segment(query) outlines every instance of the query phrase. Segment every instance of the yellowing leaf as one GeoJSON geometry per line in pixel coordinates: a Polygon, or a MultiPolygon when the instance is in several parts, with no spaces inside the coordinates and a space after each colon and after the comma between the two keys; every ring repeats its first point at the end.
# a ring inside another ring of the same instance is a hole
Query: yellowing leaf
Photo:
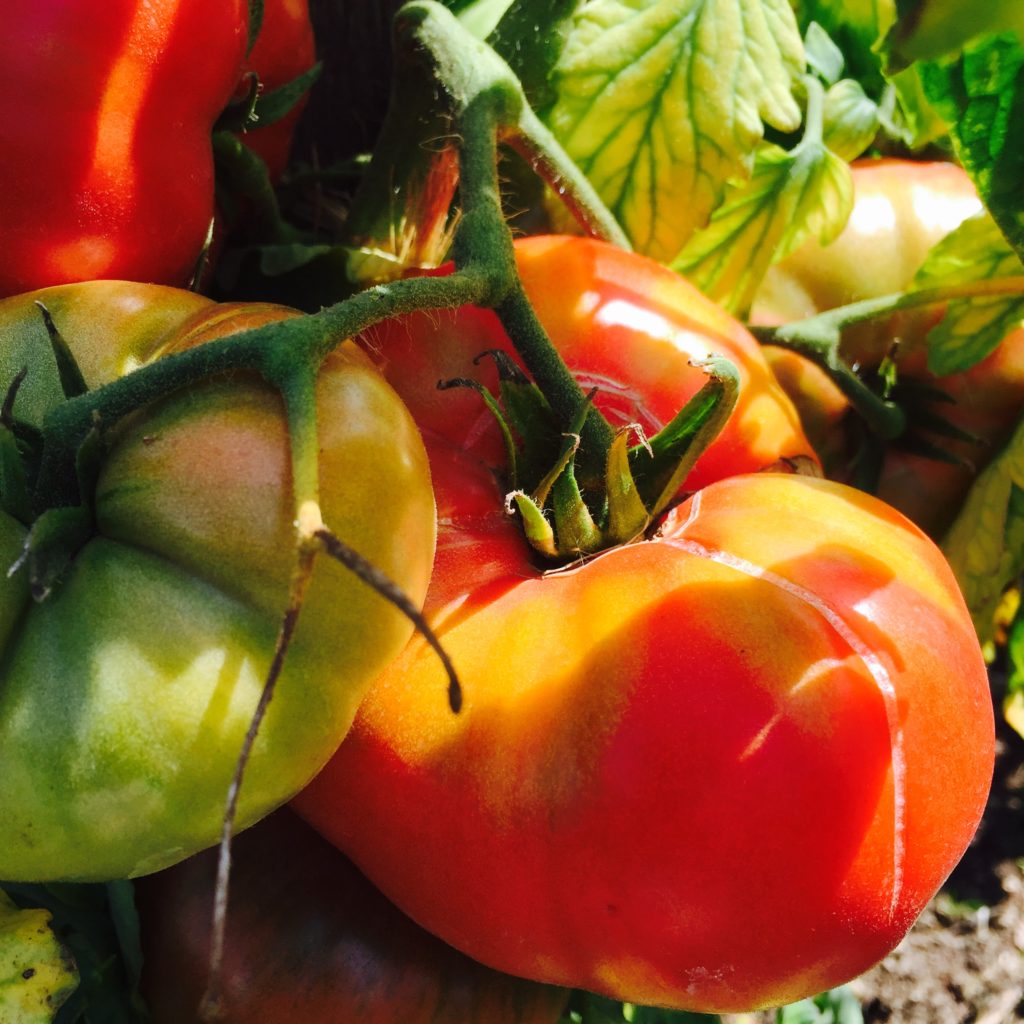
{"type": "Polygon", "coordinates": [[[1002,593],[1024,569],[1024,420],[1022,420],[1008,445],[976,479],[958,516],[943,542],[942,547],[958,580],[982,643],[987,643],[992,638],[994,618],[1002,593]]]}
{"type": "MultiPolygon", "coordinates": [[[[930,332],[928,340],[928,365],[933,374],[942,375],[965,370],[985,358],[1024,317],[1024,297],[1004,295],[953,301],[939,325],[930,332]]],[[[948,284],[957,284],[1023,274],[1024,268],[991,217],[984,212],[966,220],[933,248],[912,282],[912,290],[921,290],[948,284]]]]}
{"type": "Polygon", "coordinates": [[[745,315],[769,265],[791,252],[809,236],[816,236],[823,245],[832,240],[844,226],[852,209],[853,187],[848,165],[819,143],[801,145],[789,152],[767,144],[759,151],[751,181],[743,188],[737,188],[714,214],[708,227],[693,237],[672,266],[704,292],[736,314],[745,315]]]}
{"type": "Polygon", "coordinates": [[[7,1024],[49,1024],[58,1010],[78,984],[78,975],[73,963],[50,929],[50,912],[40,909],[20,909],[0,890],[0,1020],[7,1024]]]}
{"type": "Polygon", "coordinates": [[[801,114],[792,94],[793,83],[803,70],[803,47],[789,0],[591,0],[576,13],[553,77],[557,98],[547,115],[548,125],[621,223],[637,249],[661,260],[671,259],[720,202],[727,180],[748,176],[765,121],[781,130],[795,130],[801,114]]]}
{"type": "Polygon", "coordinates": [[[1007,722],[1020,736],[1024,738],[1024,691],[1015,691],[1006,697],[1003,706],[1004,716],[1007,722]]]}

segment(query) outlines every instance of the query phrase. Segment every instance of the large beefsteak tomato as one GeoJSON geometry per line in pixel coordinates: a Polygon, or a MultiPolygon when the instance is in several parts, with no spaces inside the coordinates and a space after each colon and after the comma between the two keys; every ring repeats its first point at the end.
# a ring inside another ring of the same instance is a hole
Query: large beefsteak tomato
{"type": "MultiPolygon", "coordinates": [[[[110,426],[95,492],[92,529],[50,595],[39,604],[29,598],[25,569],[6,571],[18,562],[29,524],[0,512],[0,647],[0,878],[23,880],[124,878],[157,869],[218,840],[227,790],[265,676],[288,597],[296,547],[288,439],[280,396],[252,374],[235,373],[177,392],[110,426]]],[[[327,525],[419,601],[426,590],[435,539],[434,507],[424,446],[405,406],[356,346],[344,342],[324,363],[318,381],[321,501],[327,525]]],[[[261,729],[241,792],[240,823],[248,824],[288,798],[315,773],[339,743],[372,676],[400,649],[412,628],[400,613],[339,565],[318,562],[278,688],[261,729]]],[[[0,380],[9,381],[24,365],[30,368],[12,411],[23,423],[38,425],[62,393],[37,301],[45,304],[92,388],[144,363],[224,334],[296,313],[276,306],[218,306],[194,294],[152,285],[92,281],[0,301],[0,380]]]]}
{"type": "MultiPolygon", "coordinates": [[[[427,602],[428,615],[462,675],[466,705],[457,718],[435,703],[440,669],[416,637],[383,674],[362,706],[351,735],[295,805],[414,919],[477,959],[513,973],[640,1002],[713,1012],[787,1003],[853,977],[894,947],[962,853],[982,814],[993,762],[993,719],[984,664],[962,597],[939,551],[910,521],[869,496],[833,483],[774,472],[730,477],[709,485],[671,512],[656,536],[553,572],[539,570],[516,526],[502,511],[502,491],[481,453],[485,431],[468,412],[453,425],[418,386],[429,372],[408,373],[415,325],[376,334],[377,356],[424,425],[439,508],[439,549],[427,602]]],[[[609,356],[601,332],[570,334],[577,368],[620,356],[624,364],[605,375],[642,410],[665,381],[644,359],[648,343],[655,368],[666,330],[630,350],[622,340],[623,324],[665,324],[658,293],[646,308],[638,291],[618,320],[609,356]]],[[[600,324],[603,288],[587,282],[567,256],[542,278],[551,302],[600,324]]],[[[446,343],[418,355],[439,376],[449,372],[446,343]]],[[[627,268],[622,290],[644,276],[619,252],[607,261],[627,268]]],[[[538,250],[571,253],[575,243],[539,241],[538,250]]],[[[545,313],[543,297],[537,307],[559,345],[558,320],[545,313]]]]}

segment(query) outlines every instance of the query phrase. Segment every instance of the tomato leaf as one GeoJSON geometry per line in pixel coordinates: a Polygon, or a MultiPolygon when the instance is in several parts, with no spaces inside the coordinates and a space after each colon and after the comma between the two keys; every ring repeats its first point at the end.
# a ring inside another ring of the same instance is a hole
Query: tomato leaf
{"type": "Polygon", "coordinates": [[[897,74],[883,75],[882,62],[877,43],[896,18],[894,0],[805,0],[798,4],[800,25],[806,32],[813,21],[822,26],[842,52],[848,75],[862,86],[867,98],[878,105],[881,126],[888,135],[915,150],[945,134],[945,125],[925,97],[918,68],[914,66],[897,74]]]}
{"type": "Polygon", "coordinates": [[[40,908],[52,915],[52,928],[58,939],[71,952],[81,980],[61,1008],[54,1024],[144,1024],[147,1015],[136,987],[137,975],[134,969],[125,970],[128,963],[141,964],[141,951],[137,944],[137,924],[131,883],[43,885],[5,882],[1,885],[21,908],[40,908]]]}
{"type": "Polygon", "coordinates": [[[551,74],[558,61],[565,43],[570,17],[579,5],[578,0],[514,0],[488,38],[488,42],[506,61],[518,77],[529,101],[536,111],[543,113],[554,102],[556,95],[551,79],[551,74]]]}
{"type": "Polygon", "coordinates": [[[823,27],[812,20],[805,34],[805,53],[808,66],[816,72],[828,86],[835,84],[841,77],[845,61],[842,52],[823,27]]]}
{"type": "MultiPolygon", "coordinates": [[[[966,370],[986,357],[1024,316],[1024,296],[993,296],[951,301],[943,320],[928,334],[928,365],[931,372],[938,376],[966,370]]],[[[981,213],[966,220],[933,248],[912,282],[912,291],[1023,273],[1021,263],[990,216],[981,213]]]]}
{"type": "Polygon", "coordinates": [[[884,86],[880,60],[873,47],[894,16],[893,0],[803,0],[796,4],[800,28],[806,33],[812,23],[818,24],[828,35],[842,52],[847,73],[863,84],[871,95],[877,95],[884,86]]]}
{"type": "Polygon", "coordinates": [[[770,263],[784,257],[813,234],[825,245],[837,235],[847,221],[853,202],[852,181],[847,163],[818,142],[787,151],[766,143],[758,152],[752,178],[745,186],[734,188],[722,206],[715,212],[708,227],[694,236],[672,266],[688,277],[698,288],[739,316],[745,315],[770,263]]]}
{"type": "Polygon", "coordinates": [[[992,638],[994,615],[1003,591],[1015,581],[1024,568],[1024,419],[1007,445],[976,479],[963,506],[943,542],[942,547],[959,582],[980,638],[984,644],[992,638]]]}
{"type": "Polygon", "coordinates": [[[956,0],[896,0],[898,18],[887,38],[890,64],[898,68],[916,60],[932,60],[961,50],[965,44],[981,35],[1010,31],[1024,37],[1024,7],[1019,0],[987,0],[979,4],[966,4],[956,0]]]}
{"type": "Polygon", "coordinates": [[[878,107],[865,93],[860,83],[852,79],[842,79],[832,86],[825,95],[823,133],[824,143],[831,152],[843,160],[850,161],[861,155],[873,141],[880,127],[878,107]]]}
{"type": "Polygon", "coordinates": [[[0,1019],[21,1024],[49,1024],[57,1011],[66,1001],[78,984],[78,976],[73,959],[57,939],[51,927],[51,915],[44,909],[21,909],[0,889],[0,1019]]]}
{"type": "Polygon", "coordinates": [[[553,78],[558,97],[545,120],[618,219],[638,250],[663,260],[672,259],[721,200],[726,180],[749,175],[764,122],[787,132],[798,127],[801,115],[792,95],[794,81],[804,70],[803,45],[787,0],[592,0],[576,13],[553,78]]]}
{"type": "Polygon", "coordinates": [[[1007,652],[1009,667],[1007,683],[1007,692],[1003,705],[1003,711],[1006,721],[1024,738],[1024,605],[1019,605],[1008,630],[1007,643],[1007,652]]]}
{"type": "Polygon", "coordinates": [[[948,124],[958,159],[972,178],[987,208],[1018,255],[1024,260],[1024,192],[1020,184],[1024,179],[1024,46],[1015,35],[1004,35],[969,45],[957,61],[944,64],[924,63],[921,68],[926,95],[948,124]]]}

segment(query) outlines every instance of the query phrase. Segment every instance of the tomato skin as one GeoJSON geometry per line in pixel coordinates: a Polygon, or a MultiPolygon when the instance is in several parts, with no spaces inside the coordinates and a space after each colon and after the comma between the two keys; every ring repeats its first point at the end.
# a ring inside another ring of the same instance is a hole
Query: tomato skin
{"type": "MultiPolygon", "coordinates": [[[[535,236],[515,241],[517,265],[525,291],[566,364],[585,388],[598,387],[595,403],[616,427],[636,422],[652,437],[708,379],[691,361],[714,353],[730,358],[740,371],[740,398],[729,423],[685,480],[689,490],[731,474],[758,470],[787,458],[814,457],[792,405],[772,377],[757,343],[744,327],[677,275],[651,260],[597,240],[562,236],[535,236]]],[[[366,345],[423,427],[498,465],[504,457],[501,439],[479,397],[471,391],[437,391],[437,380],[471,376],[496,391],[498,379],[491,359],[473,365],[477,356],[492,348],[515,354],[494,313],[466,306],[456,313],[432,312],[385,323],[367,333],[366,345]]]]}
{"type": "MultiPolygon", "coordinates": [[[[222,1024],[334,1024],[351,1021],[363,1024],[557,1024],[567,998],[566,992],[497,973],[463,956],[416,926],[383,897],[347,859],[289,811],[282,809],[238,837],[233,845],[231,887],[223,976],[222,1024]]],[[[208,979],[209,939],[217,856],[213,849],[136,883],[144,957],[142,984],[153,1024],[176,1024],[193,1018],[208,979]]]]}
{"type": "MultiPolygon", "coordinates": [[[[315,42],[307,0],[271,0],[264,5],[263,18],[259,34],[246,62],[246,70],[258,74],[264,93],[271,91],[290,82],[310,69],[316,63],[315,42]]],[[[263,158],[272,181],[279,180],[286,167],[296,126],[305,104],[303,99],[284,117],[272,124],[251,129],[244,134],[243,140],[247,146],[263,158]]]]}
{"type": "MultiPolygon", "coordinates": [[[[517,526],[501,512],[502,492],[491,471],[500,447],[468,396],[426,390],[432,380],[466,372],[467,356],[494,338],[487,316],[462,312],[464,336],[409,321],[380,330],[369,340],[375,357],[418,417],[430,454],[441,528],[426,612],[461,675],[465,707],[456,719],[430,703],[444,677],[416,637],[379,678],[338,753],[292,804],[415,920],[476,959],[512,973],[643,1003],[719,1013],[782,1004],[831,987],[860,973],[895,945],[959,858],[979,822],[993,768],[994,726],[984,664],[963,601],[942,555],[912,524],[877,500],[837,484],[769,473],[726,477],[670,513],[661,535],[546,575],[538,569],[517,526]]],[[[541,275],[556,309],[601,308],[601,290],[577,288],[570,249],[541,275]]],[[[579,333],[577,370],[606,366],[601,333],[579,333]],[[596,356],[582,348],[596,337],[596,356]]],[[[564,344],[558,318],[530,293],[557,346],[564,344]]],[[[646,407],[661,375],[634,384],[639,406],[646,407]]]]}
{"type": "MultiPolygon", "coordinates": [[[[830,247],[808,244],[773,268],[754,307],[754,319],[775,324],[814,314],[848,302],[890,294],[906,289],[930,249],[967,214],[981,206],[967,173],[953,164],[886,160],[854,164],[855,204],[850,224],[830,247]]],[[[886,452],[875,493],[938,538],[948,528],[975,477],[1006,441],[1024,407],[1024,328],[1010,332],[997,350],[967,371],[935,378],[926,368],[925,337],[941,313],[931,310],[907,313],[881,324],[860,325],[843,335],[843,351],[847,358],[872,368],[899,338],[897,361],[900,379],[941,389],[954,401],[936,403],[935,412],[979,439],[979,444],[934,437],[941,447],[964,462],[956,466],[892,446],[886,452]]],[[[842,422],[846,400],[824,374],[797,354],[766,347],[766,355],[785,391],[792,399],[829,475],[843,478],[850,453],[842,422]]]]}
{"type": "MultiPolygon", "coordinates": [[[[983,208],[968,175],[959,166],[949,163],[885,159],[854,162],[852,169],[856,202],[849,220],[839,237],[826,247],[812,240],[770,269],[755,300],[750,319],[755,324],[776,325],[801,319],[829,309],[906,290],[932,247],[966,219],[983,208]]],[[[934,310],[922,313],[910,312],[886,321],[857,325],[844,333],[843,350],[849,360],[867,365],[877,364],[887,353],[896,335],[912,343],[934,323],[934,310]]]]}
{"type": "Polygon", "coordinates": [[[248,16],[246,0],[111,1],[98,4],[84,0],[14,0],[5,7],[5,32],[0,47],[0,88],[12,101],[0,127],[0,297],[55,284],[99,278],[119,278],[175,284],[186,283],[200,252],[213,214],[213,172],[210,128],[234,91],[244,59],[248,16]]]}
{"type": "MultiPolygon", "coordinates": [[[[47,601],[28,603],[23,571],[4,578],[0,595],[5,660],[0,696],[0,878],[97,880],[138,875],[173,862],[218,840],[228,784],[266,672],[287,597],[295,554],[289,454],[280,398],[259,380],[240,375],[208,381],[146,407],[113,428],[95,495],[96,530],[47,601]]],[[[358,348],[347,342],[326,360],[319,379],[321,501],[326,523],[420,602],[426,589],[435,540],[434,507],[425,450],[407,410],[358,348]]],[[[319,561],[286,663],[241,791],[240,824],[247,825],[287,799],[317,771],[347,730],[363,690],[411,633],[407,620],[338,565],[319,561]]],[[[0,302],[0,335],[13,340],[10,353],[36,351],[32,388],[14,412],[31,420],[52,401],[54,371],[38,359],[48,346],[39,313],[29,334],[33,299],[44,301],[93,386],[136,364],[233,329],[218,306],[166,287],[97,282],[45,290],[0,302]],[[116,330],[116,359],[98,350],[116,330]],[[113,313],[104,321],[104,296],[112,296],[113,313]]],[[[26,528],[3,514],[0,535],[7,566],[13,563],[26,528]]],[[[244,307],[235,325],[248,326],[296,313],[269,307],[244,307]]]]}
{"type": "Polygon", "coordinates": [[[292,804],[416,921],[477,960],[511,973],[642,1003],[710,1012],[738,1011],[790,1002],[855,977],[894,947],[962,854],[981,817],[992,772],[994,727],[986,674],[973,628],[948,566],[932,543],[903,516],[865,494],[831,482],[765,472],[716,482],[670,514],[660,537],[604,553],[589,562],[544,575],[536,568],[514,522],[500,519],[500,490],[485,466],[446,439],[427,434],[440,524],[438,553],[425,610],[461,675],[465,707],[455,718],[432,699],[444,677],[417,637],[379,678],[336,756],[292,804]]]}

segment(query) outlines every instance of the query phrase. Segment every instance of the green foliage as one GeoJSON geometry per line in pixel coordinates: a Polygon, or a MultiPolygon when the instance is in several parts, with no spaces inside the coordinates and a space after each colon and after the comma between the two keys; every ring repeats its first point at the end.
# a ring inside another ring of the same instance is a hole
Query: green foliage
{"type": "Polygon", "coordinates": [[[801,117],[792,89],[804,66],[802,42],[788,1],[780,0],[594,0],[575,14],[553,77],[557,98],[546,119],[553,132],[610,207],[638,250],[663,260],[672,259],[721,200],[728,180],[749,176],[765,122],[783,131],[795,130],[801,117]]]}
{"type": "Polygon", "coordinates": [[[51,914],[53,932],[74,957],[81,981],[54,1018],[54,1024],[142,1024],[148,1018],[137,988],[142,961],[132,883],[125,881],[106,884],[64,884],[42,885],[4,882],[1,886],[19,906],[25,908],[43,908],[51,914]]]}
{"type": "Polygon", "coordinates": [[[716,210],[707,229],[694,236],[673,265],[705,293],[739,315],[745,315],[768,267],[814,235],[825,245],[837,235],[847,221],[853,202],[852,181],[848,165],[819,141],[790,151],[766,143],[758,152],[752,177],[748,185],[732,190],[722,205],[716,210]]]}
{"type": "Polygon", "coordinates": [[[958,0],[896,0],[897,20],[887,40],[890,51],[890,60],[898,67],[915,60],[931,60],[959,51],[964,45],[982,35],[1011,32],[1024,37],[1024,5],[1018,0],[990,0],[977,4],[968,4],[958,0]]]}
{"type": "Polygon", "coordinates": [[[52,930],[50,914],[45,909],[19,908],[0,888],[0,1019],[11,1024],[50,1024],[54,1019],[54,1015],[74,991],[78,983],[78,975],[73,961],[52,930]]]}
{"type": "MultiPolygon", "coordinates": [[[[1024,317],[1024,295],[997,296],[951,301],[943,320],[929,335],[928,368],[938,376],[966,370],[989,355],[1001,341],[1024,317]]],[[[989,215],[981,213],[965,221],[935,246],[912,282],[912,291],[1021,274],[1024,268],[989,215]]]]}
{"type": "Polygon", "coordinates": [[[721,1018],[717,1015],[702,1014],[685,1011],[676,1011],[625,1003],[577,990],[571,997],[568,1009],[560,1024],[720,1024],[721,1018]]]}
{"type": "Polygon", "coordinates": [[[942,64],[926,64],[921,67],[927,96],[948,125],[958,158],[970,175],[990,212],[1013,248],[1024,260],[1024,157],[1024,46],[1015,34],[1007,34],[968,45],[957,60],[942,64]]]}
{"type": "Polygon", "coordinates": [[[851,990],[844,986],[805,1000],[780,1008],[777,1014],[777,1024],[863,1024],[863,1017],[859,1003],[851,990]]]}
{"type": "Polygon", "coordinates": [[[1017,579],[1024,567],[1024,420],[1022,420],[1007,446],[976,479],[958,516],[941,545],[959,582],[979,636],[983,643],[990,641],[994,630],[994,616],[1004,590],[1017,579]]]}

